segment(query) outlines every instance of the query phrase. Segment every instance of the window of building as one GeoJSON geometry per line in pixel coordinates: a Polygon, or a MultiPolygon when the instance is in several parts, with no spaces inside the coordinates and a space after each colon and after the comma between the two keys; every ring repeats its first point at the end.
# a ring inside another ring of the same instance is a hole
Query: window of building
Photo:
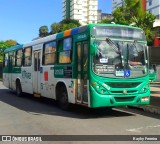
{"type": "Polygon", "coordinates": [[[15,64],[15,66],[22,66],[22,64],[23,52],[21,48],[20,50],[16,51],[15,64]]]}
{"type": "Polygon", "coordinates": [[[60,41],[59,44],[59,57],[58,62],[61,63],[71,63],[71,57],[72,51],[71,53],[72,49],[72,38],[70,37],[68,38],[66,38],[60,41]]]}
{"type": "Polygon", "coordinates": [[[52,41],[52,42],[47,43],[44,45],[43,56],[43,64],[46,65],[54,64],[56,61],[56,42],[52,41]]]}
{"type": "Polygon", "coordinates": [[[147,1],[149,2],[149,6],[153,5],[152,4],[152,0],[147,1]]]}
{"type": "Polygon", "coordinates": [[[31,55],[32,57],[32,51],[31,47],[27,47],[29,48],[25,48],[24,51],[24,66],[31,66],[32,62],[31,55]]]}

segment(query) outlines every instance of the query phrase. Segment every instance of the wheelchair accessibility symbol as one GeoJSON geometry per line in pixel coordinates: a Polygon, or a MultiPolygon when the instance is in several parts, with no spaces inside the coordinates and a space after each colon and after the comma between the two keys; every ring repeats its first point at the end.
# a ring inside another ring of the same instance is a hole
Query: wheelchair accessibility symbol
{"type": "Polygon", "coordinates": [[[130,77],[130,70],[125,70],[124,73],[125,78],[126,77],[130,77]]]}

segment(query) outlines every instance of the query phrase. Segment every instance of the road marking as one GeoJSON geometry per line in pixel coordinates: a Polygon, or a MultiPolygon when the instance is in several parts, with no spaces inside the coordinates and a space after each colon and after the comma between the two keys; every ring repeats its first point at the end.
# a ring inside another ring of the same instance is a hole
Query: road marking
{"type": "Polygon", "coordinates": [[[154,126],[149,126],[136,128],[131,129],[127,129],[126,131],[133,132],[137,132],[138,133],[142,132],[143,129],[148,129],[159,128],[160,126],[160,125],[156,125],[154,126]]]}

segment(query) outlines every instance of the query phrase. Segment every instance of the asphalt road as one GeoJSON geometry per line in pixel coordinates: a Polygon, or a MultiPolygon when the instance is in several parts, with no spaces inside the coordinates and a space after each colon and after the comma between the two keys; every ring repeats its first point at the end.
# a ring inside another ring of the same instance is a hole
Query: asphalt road
{"type": "MultiPolygon", "coordinates": [[[[118,108],[114,108],[111,112],[105,109],[93,110],[77,106],[73,106],[72,111],[64,111],[59,109],[54,101],[46,99],[40,99],[31,97],[31,95],[26,95],[23,97],[17,97],[14,92],[4,87],[0,81],[0,135],[70,135],[72,138],[72,135],[156,135],[160,134],[160,119],[159,115],[155,115],[138,109],[118,108]]],[[[96,141],[92,142],[85,142],[77,141],[79,142],[70,141],[65,142],[44,142],[47,143],[63,143],[67,144],[74,143],[91,143],[93,144],[100,143],[96,141]]],[[[125,142],[121,142],[122,144],[129,143],[134,143],[129,141],[125,142]]],[[[152,143],[150,142],[146,141],[143,143],[152,143]]],[[[110,143],[104,141],[103,143],[110,143]]],[[[153,143],[159,143],[158,141],[153,143]]],[[[120,143],[120,142],[113,142],[116,143],[120,143]]]]}

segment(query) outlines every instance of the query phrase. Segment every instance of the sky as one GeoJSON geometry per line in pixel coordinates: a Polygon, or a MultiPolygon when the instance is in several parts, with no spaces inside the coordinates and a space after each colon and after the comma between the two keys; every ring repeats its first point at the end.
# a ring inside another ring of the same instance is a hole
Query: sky
{"type": "MultiPolygon", "coordinates": [[[[59,22],[62,20],[62,0],[0,0],[0,41],[3,41],[11,39],[16,41],[21,44],[24,44],[31,41],[33,39],[37,37],[38,37],[39,32],[39,28],[44,25],[48,26],[49,29],[52,23],[59,22]]],[[[98,0],[98,9],[101,9],[103,13],[111,13],[112,4],[112,0],[98,0]]]]}

